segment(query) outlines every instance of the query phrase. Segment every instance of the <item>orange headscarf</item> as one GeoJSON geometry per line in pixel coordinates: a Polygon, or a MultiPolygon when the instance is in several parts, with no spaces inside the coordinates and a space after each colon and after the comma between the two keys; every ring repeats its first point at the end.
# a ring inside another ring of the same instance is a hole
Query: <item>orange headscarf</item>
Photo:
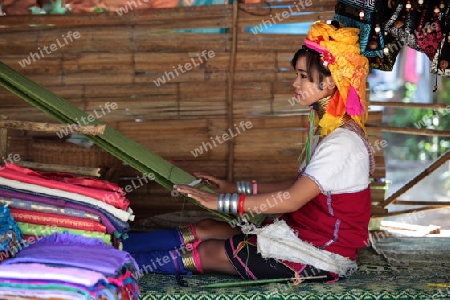
{"type": "Polygon", "coordinates": [[[323,22],[317,22],[312,25],[306,37],[305,46],[321,53],[324,64],[330,70],[332,78],[336,84],[337,90],[326,107],[326,112],[319,122],[321,136],[326,136],[342,124],[342,120],[346,112],[364,131],[364,124],[367,118],[368,112],[368,105],[366,97],[366,82],[369,69],[368,59],[360,53],[359,36],[359,28],[346,28],[342,27],[338,28],[330,24],[323,22]]]}

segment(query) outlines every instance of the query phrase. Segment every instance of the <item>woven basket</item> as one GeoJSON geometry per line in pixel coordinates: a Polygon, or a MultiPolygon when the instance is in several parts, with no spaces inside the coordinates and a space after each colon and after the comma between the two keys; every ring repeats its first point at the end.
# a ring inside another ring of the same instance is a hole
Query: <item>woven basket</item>
{"type": "Polygon", "coordinates": [[[89,148],[82,147],[72,143],[60,141],[56,141],[40,139],[35,139],[31,145],[33,161],[36,162],[50,164],[70,165],[74,166],[95,168],[99,167],[106,168],[119,168],[122,164],[120,160],[96,145],[89,148]]]}

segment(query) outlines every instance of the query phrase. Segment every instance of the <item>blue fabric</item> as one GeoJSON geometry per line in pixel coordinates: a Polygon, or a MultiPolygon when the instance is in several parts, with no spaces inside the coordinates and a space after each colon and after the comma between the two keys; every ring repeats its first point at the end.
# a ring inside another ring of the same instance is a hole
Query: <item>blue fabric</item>
{"type": "Polygon", "coordinates": [[[22,239],[22,234],[20,229],[17,223],[11,215],[9,208],[5,205],[6,206],[2,206],[0,213],[0,251],[6,251],[10,252],[13,257],[19,250],[19,244],[22,239]]]}
{"type": "Polygon", "coordinates": [[[188,251],[185,249],[183,250],[175,249],[173,250],[166,250],[154,251],[135,253],[130,253],[133,257],[138,265],[141,275],[152,273],[171,275],[190,275],[193,273],[185,269],[182,261],[181,256],[182,251],[188,251]]]}
{"type": "Polygon", "coordinates": [[[178,228],[172,228],[174,229],[152,231],[141,233],[128,233],[128,238],[122,241],[124,250],[130,253],[139,253],[160,250],[171,250],[180,247],[182,243],[182,240],[180,232],[178,228]]]}

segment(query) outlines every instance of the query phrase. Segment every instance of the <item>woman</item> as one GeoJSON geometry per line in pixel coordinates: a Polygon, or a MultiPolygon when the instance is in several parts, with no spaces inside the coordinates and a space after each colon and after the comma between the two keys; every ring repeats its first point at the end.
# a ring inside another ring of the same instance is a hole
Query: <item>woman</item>
{"type": "Polygon", "coordinates": [[[356,268],[357,249],[367,245],[369,220],[371,215],[371,200],[369,186],[369,174],[373,167],[373,157],[364,132],[364,122],[367,116],[367,107],[365,99],[365,88],[369,62],[360,53],[357,28],[341,28],[339,23],[328,24],[319,22],[312,25],[307,35],[304,46],[294,56],[292,62],[296,75],[293,85],[299,104],[310,107],[310,126],[307,144],[297,178],[275,183],[231,183],[201,173],[196,176],[216,183],[221,193],[240,193],[236,194],[214,194],[186,185],[176,185],[174,189],[195,199],[207,208],[227,212],[246,214],[252,213],[281,214],[275,221],[265,223],[263,227],[246,230],[246,234],[224,222],[208,220],[170,230],[150,232],[131,237],[124,241],[124,249],[134,256],[143,271],[174,274],[203,273],[218,273],[238,275],[246,279],[289,278],[309,278],[322,281],[330,281],[351,274],[356,268]],[[277,199],[276,204],[268,205],[268,199],[277,199]],[[314,118],[318,123],[317,131],[313,124],[314,118]],[[320,138],[314,140],[316,130],[320,138]],[[174,248],[182,247],[182,251],[174,248]]]}

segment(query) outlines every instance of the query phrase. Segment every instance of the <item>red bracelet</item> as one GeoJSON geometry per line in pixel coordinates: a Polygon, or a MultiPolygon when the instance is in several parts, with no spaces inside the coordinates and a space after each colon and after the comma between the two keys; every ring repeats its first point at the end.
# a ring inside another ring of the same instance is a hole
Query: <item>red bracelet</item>
{"type": "Polygon", "coordinates": [[[244,210],[244,203],[246,195],[244,192],[242,195],[241,193],[239,198],[238,205],[238,211],[239,215],[244,215],[245,211],[244,210]]]}

